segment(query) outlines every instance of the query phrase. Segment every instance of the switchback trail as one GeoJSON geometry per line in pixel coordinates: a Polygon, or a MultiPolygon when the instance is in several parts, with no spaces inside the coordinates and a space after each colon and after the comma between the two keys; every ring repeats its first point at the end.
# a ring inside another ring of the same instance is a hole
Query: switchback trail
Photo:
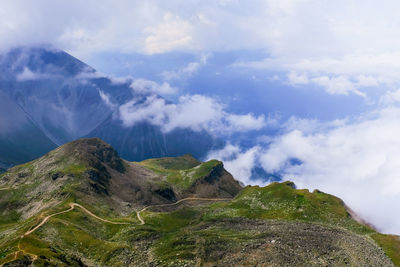
{"type": "Polygon", "coordinates": [[[131,223],[117,222],[109,221],[109,220],[99,217],[91,212],[81,205],[77,203],[69,203],[70,208],[66,210],[59,212],[55,213],[45,217],[39,224],[32,229],[26,232],[23,236],[26,236],[32,233],[42,226],[44,224],[52,217],[65,213],[72,211],[75,207],[77,207],[81,208],[84,212],[100,221],[112,224],[125,225],[129,224],[131,223]]]}
{"type": "Polygon", "coordinates": [[[193,200],[208,201],[221,201],[232,200],[228,198],[202,198],[190,197],[188,198],[182,199],[174,203],[165,204],[153,205],[145,207],[141,210],[136,212],[138,220],[142,223],[139,224],[143,225],[146,223],[140,215],[140,213],[150,208],[159,207],[164,207],[173,206],[185,201],[193,200]]]}
{"type": "MultiPolygon", "coordinates": [[[[25,237],[33,233],[42,226],[51,218],[58,215],[70,212],[76,207],[80,208],[82,210],[90,216],[94,218],[103,222],[118,225],[127,225],[133,223],[123,222],[114,222],[100,217],[96,215],[87,209],[83,206],[77,203],[69,203],[70,208],[63,211],[57,212],[47,216],[37,225],[33,228],[29,230],[22,235],[21,235],[17,246],[18,250],[10,255],[14,254],[13,260],[17,259],[19,252],[26,254],[31,256],[33,261],[37,260],[38,256],[34,254],[24,251],[21,247],[21,240],[25,237]]],[[[139,211],[136,211],[137,217],[140,222],[140,225],[144,225],[145,221],[143,219],[140,215],[140,213],[150,208],[157,207],[164,207],[173,206],[185,201],[195,200],[204,201],[221,201],[232,200],[227,198],[202,198],[191,197],[182,199],[174,203],[154,205],[148,206],[139,211]]],[[[11,188],[2,188],[0,191],[9,189],[11,188]]],[[[0,265],[2,267],[5,263],[0,265]]]]}
{"type": "MultiPolygon", "coordinates": [[[[21,237],[27,236],[34,232],[42,226],[52,217],[72,211],[75,207],[79,207],[81,209],[90,216],[94,218],[103,222],[118,225],[126,225],[131,224],[133,223],[123,222],[115,222],[105,219],[102,218],[96,215],[87,209],[83,206],[77,203],[69,203],[70,208],[66,210],[49,215],[44,218],[40,223],[30,230],[25,233],[21,237]]],[[[143,219],[140,215],[140,213],[150,208],[159,207],[164,207],[173,206],[185,201],[195,200],[206,201],[222,201],[231,200],[227,198],[202,198],[190,197],[188,198],[182,199],[174,203],[154,205],[148,206],[139,211],[135,212],[137,213],[137,217],[140,222],[141,225],[145,224],[144,220],[143,219]]]]}
{"type": "MultiPolygon", "coordinates": [[[[70,208],[66,210],[55,213],[47,216],[37,225],[33,228],[24,233],[20,238],[17,246],[18,250],[12,254],[14,254],[13,260],[17,260],[19,252],[22,252],[24,254],[30,255],[32,258],[32,263],[36,260],[37,260],[38,256],[34,254],[24,251],[21,247],[21,240],[25,237],[31,234],[41,227],[42,226],[52,217],[72,211],[75,207],[79,207],[80,208],[86,213],[90,216],[95,218],[100,221],[112,224],[125,225],[131,223],[117,222],[109,221],[109,220],[99,217],[91,212],[81,205],[77,203],[69,203],[70,208]]],[[[1,264],[0,265],[2,267],[5,263],[1,264]]],[[[4,189],[0,189],[1,190],[6,190],[4,189]]]]}

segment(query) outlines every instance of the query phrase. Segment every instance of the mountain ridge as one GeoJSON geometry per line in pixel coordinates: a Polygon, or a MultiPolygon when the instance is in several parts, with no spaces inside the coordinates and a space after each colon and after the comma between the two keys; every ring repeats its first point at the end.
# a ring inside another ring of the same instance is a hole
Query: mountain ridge
{"type": "Polygon", "coordinates": [[[341,199],[317,190],[310,192],[305,189],[297,189],[292,182],[272,183],[266,187],[252,186],[242,187],[223,167],[222,163],[215,160],[201,162],[190,156],[149,159],[141,162],[131,162],[121,159],[116,150],[98,138],[89,138],[75,141],[62,146],[31,162],[14,167],[0,176],[0,264],[7,266],[51,265],[72,266],[213,266],[267,265],[274,266],[319,266],[323,265],[378,266],[392,266],[400,263],[398,248],[400,244],[398,237],[380,234],[370,227],[354,220],[341,199]]]}
{"type": "Polygon", "coordinates": [[[188,129],[176,129],[168,133],[163,132],[160,127],[144,121],[132,126],[125,126],[119,118],[119,111],[109,105],[112,103],[117,106],[128,102],[135,97],[145,99],[150,93],[131,88],[131,81],[116,82],[109,78],[96,72],[93,68],[65,52],[57,49],[40,46],[36,47],[21,47],[12,49],[7,53],[0,55],[0,94],[3,106],[8,105],[14,106],[19,112],[10,113],[5,110],[0,109],[0,118],[10,118],[3,123],[2,129],[6,129],[16,121],[18,115],[26,117],[26,121],[37,133],[35,138],[29,136],[29,131],[9,133],[5,136],[0,134],[0,149],[4,158],[4,167],[26,162],[44,154],[57,146],[64,144],[83,137],[98,137],[112,144],[124,158],[133,161],[139,161],[148,158],[167,156],[177,156],[190,153],[199,158],[203,157],[210,149],[221,146],[223,142],[205,132],[198,132],[188,129]],[[27,150],[28,155],[13,160],[13,154],[22,154],[21,148],[17,145],[31,138],[31,144],[48,142],[37,148],[31,145],[32,151],[27,150]],[[109,96],[110,104],[103,99],[104,95],[109,96]],[[16,140],[9,142],[10,137],[16,140]]]}

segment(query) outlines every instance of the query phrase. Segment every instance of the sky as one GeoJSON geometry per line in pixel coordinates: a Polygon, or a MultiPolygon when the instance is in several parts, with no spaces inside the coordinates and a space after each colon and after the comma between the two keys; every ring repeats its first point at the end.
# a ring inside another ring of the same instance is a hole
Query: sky
{"type": "Polygon", "coordinates": [[[342,0],[264,0],[140,1],[126,0],[100,1],[2,0],[0,6],[0,51],[4,52],[15,46],[48,44],[68,52],[92,66],[99,72],[118,80],[130,77],[134,89],[150,88],[168,100],[148,99],[149,104],[140,106],[134,99],[119,108],[122,114],[121,121],[130,126],[144,117],[167,131],[179,127],[210,131],[229,141],[223,149],[210,152],[208,157],[224,160],[226,168],[237,178],[247,184],[267,184],[270,180],[252,177],[253,168],[261,168],[266,172],[280,175],[295,182],[299,187],[320,190],[339,196],[354,210],[383,232],[400,234],[400,216],[392,213],[400,203],[400,39],[400,1],[342,0]],[[185,114],[196,114],[197,109],[203,111],[191,122],[185,114]]]}

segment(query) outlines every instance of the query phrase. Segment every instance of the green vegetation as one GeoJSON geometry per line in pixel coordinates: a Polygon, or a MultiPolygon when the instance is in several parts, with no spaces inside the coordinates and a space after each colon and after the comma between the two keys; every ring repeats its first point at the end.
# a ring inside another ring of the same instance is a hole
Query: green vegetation
{"type": "Polygon", "coordinates": [[[172,158],[151,159],[139,162],[139,164],[153,171],[166,177],[164,181],[160,181],[160,186],[164,187],[168,187],[168,185],[176,186],[180,189],[187,189],[196,182],[195,181],[206,176],[211,173],[214,168],[220,165],[222,166],[222,162],[215,160],[211,160],[207,162],[202,163],[198,163],[193,162],[192,158],[188,156],[184,156],[176,159],[172,158]],[[184,168],[195,165],[195,166],[188,169],[184,168]]]}
{"type": "MultiPolygon", "coordinates": [[[[340,199],[318,191],[311,193],[306,190],[296,190],[289,181],[285,183],[273,183],[266,187],[247,187],[232,201],[215,203],[207,205],[180,208],[171,212],[143,212],[142,216],[147,224],[141,226],[133,214],[128,217],[108,219],[115,221],[130,221],[133,225],[116,225],[103,222],[89,216],[78,207],[70,212],[52,217],[48,222],[31,235],[11,244],[0,246],[0,264],[9,260],[9,254],[17,250],[18,244],[26,255],[41,255],[36,264],[48,263],[73,265],[77,259],[84,259],[102,266],[123,266],[131,255],[144,254],[133,244],[147,244],[153,253],[155,263],[167,266],[178,266],[191,265],[199,259],[218,262],[227,251],[238,253],[244,248],[252,248],[269,240],[273,240],[284,234],[287,228],[284,221],[291,222],[302,221],[306,223],[329,225],[329,228],[316,228],[332,231],[338,227],[345,228],[362,235],[370,235],[384,250],[394,263],[398,264],[400,243],[397,237],[379,234],[368,227],[359,224],[351,219],[340,199]],[[278,229],[280,234],[273,233],[252,224],[252,220],[266,220],[261,225],[267,229],[278,229]],[[233,230],[240,226],[243,230],[233,230]],[[276,225],[268,228],[268,224],[276,225]]],[[[76,201],[75,197],[69,199],[44,213],[48,215],[68,209],[67,201],[76,201]]],[[[82,203],[87,208],[100,214],[110,214],[108,206],[98,205],[97,207],[82,203]]],[[[32,220],[20,230],[14,233],[14,237],[17,241],[22,232],[37,225],[40,220],[32,220]]],[[[287,233],[285,238],[293,238],[293,234],[287,233]]],[[[306,226],[299,226],[299,232],[306,226]]],[[[211,162],[208,166],[214,166],[211,162]]],[[[313,233],[314,230],[306,232],[313,233]]]]}
{"type": "MultiPolygon", "coordinates": [[[[193,259],[201,250],[210,249],[217,249],[221,251],[228,246],[239,246],[241,242],[250,237],[242,232],[236,232],[223,227],[213,227],[205,229],[195,229],[200,225],[213,225],[213,221],[208,221],[203,218],[206,208],[185,208],[169,213],[160,213],[148,218],[146,216],[146,221],[149,221],[147,227],[151,227],[153,234],[159,237],[158,241],[154,245],[154,251],[158,261],[159,262],[169,263],[172,267],[176,264],[184,264],[193,259]]],[[[146,227],[144,231],[150,231],[146,227]]],[[[143,231],[140,228],[136,231],[143,231]]]]}
{"type": "MultiPolygon", "coordinates": [[[[139,163],[126,163],[124,173],[111,166],[118,166],[118,159],[111,148],[97,140],[85,140],[55,150],[37,160],[15,167],[0,177],[0,232],[0,265],[17,259],[16,265],[23,265],[24,261],[35,260],[34,266],[79,266],[83,264],[99,266],[191,266],[195,265],[252,266],[256,265],[277,266],[319,265],[388,266],[383,252],[375,246],[373,239],[395,263],[400,265],[400,242],[398,237],[380,234],[369,227],[355,221],[339,198],[319,191],[297,190],[292,182],[273,183],[265,187],[251,186],[245,187],[233,200],[210,202],[192,199],[175,205],[152,207],[140,213],[146,224],[141,225],[136,212],[147,206],[169,203],[154,191],[164,188],[171,189],[177,200],[187,197],[182,194],[195,183],[200,192],[208,191],[210,185],[201,186],[208,180],[217,181],[229,181],[220,161],[214,160],[202,163],[188,155],[176,158],[164,158],[147,160],[139,163]],[[52,217],[28,236],[21,237],[29,230],[40,224],[45,217],[70,210],[52,217]],[[70,211],[71,203],[79,203],[90,212],[76,206],[70,211]],[[219,176],[224,179],[205,179],[196,184],[200,179],[219,176]],[[128,224],[113,224],[120,221],[128,224]],[[138,177],[142,172],[144,177],[138,177]]],[[[224,199],[228,191],[222,191],[216,198],[224,199]]]]}
{"type": "Polygon", "coordinates": [[[392,235],[388,235],[377,233],[370,235],[385,252],[391,259],[395,265],[400,266],[400,237],[398,236],[392,235]]]}
{"type": "Polygon", "coordinates": [[[183,155],[185,156],[177,157],[172,157],[160,158],[150,159],[140,162],[146,166],[150,166],[159,167],[163,169],[178,170],[183,170],[190,169],[197,166],[201,164],[201,163],[190,155],[183,155]]]}
{"type": "Polygon", "coordinates": [[[88,167],[82,164],[72,164],[60,169],[55,170],[51,173],[55,173],[59,172],[63,174],[71,174],[77,176],[82,174],[89,169],[88,168],[88,167]]]}
{"type": "Polygon", "coordinates": [[[251,186],[244,188],[235,199],[228,203],[217,203],[211,206],[210,212],[207,216],[211,218],[238,217],[243,217],[253,219],[269,219],[294,220],[323,223],[346,228],[359,233],[369,233],[373,231],[371,228],[360,224],[353,220],[340,199],[331,195],[316,190],[312,194],[307,190],[298,190],[293,188],[293,183],[288,182],[282,183],[273,183],[265,187],[251,186]]]}

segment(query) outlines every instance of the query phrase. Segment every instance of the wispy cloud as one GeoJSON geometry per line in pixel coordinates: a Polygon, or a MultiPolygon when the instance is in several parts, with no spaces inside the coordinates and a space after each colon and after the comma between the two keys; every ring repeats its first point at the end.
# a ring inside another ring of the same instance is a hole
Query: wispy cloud
{"type": "Polygon", "coordinates": [[[193,25],[189,22],[184,20],[177,15],[175,15],[169,12],[166,12],[162,20],[158,25],[146,27],[144,31],[148,35],[145,39],[144,46],[144,52],[151,54],[156,53],[161,53],[170,51],[175,49],[184,48],[191,44],[193,40],[192,34],[193,30],[193,25]]]}
{"type": "Polygon", "coordinates": [[[113,103],[113,101],[112,101],[110,96],[102,91],[103,90],[99,90],[99,94],[101,98],[104,102],[111,110],[115,110],[117,108],[117,104],[113,103]]]}
{"type": "Polygon", "coordinates": [[[169,83],[165,82],[164,82],[160,84],[154,81],[143,79],[134,79],[131,84],[130,87],[136,91],[138,92],[149,93],[156,93],[162,95],[166,95],[175,94],[178,92],[178,88],[172,87],[169,83]]]}
{"type": "Polygon", "coordinates": [[[186,78],[191,76],[195,73],[203,66],[207,64],[207,60],[210,55],[208,54],[202,54],[199,61],[190,62],[185,66],[179,69],[170,71],[165,71],[161,74],[165,80],[172,80],[186,78]]]}
{"type": "Polygon", "coordinates": [[[24,81],[29,81],[45,79],[49,79],[58,77],[61,75],[46,73],[35,72],[33,71],[28,67],[24,67],[22,71],[22,72],[16,74],[16,80],[21,82],[24,81]]]}

